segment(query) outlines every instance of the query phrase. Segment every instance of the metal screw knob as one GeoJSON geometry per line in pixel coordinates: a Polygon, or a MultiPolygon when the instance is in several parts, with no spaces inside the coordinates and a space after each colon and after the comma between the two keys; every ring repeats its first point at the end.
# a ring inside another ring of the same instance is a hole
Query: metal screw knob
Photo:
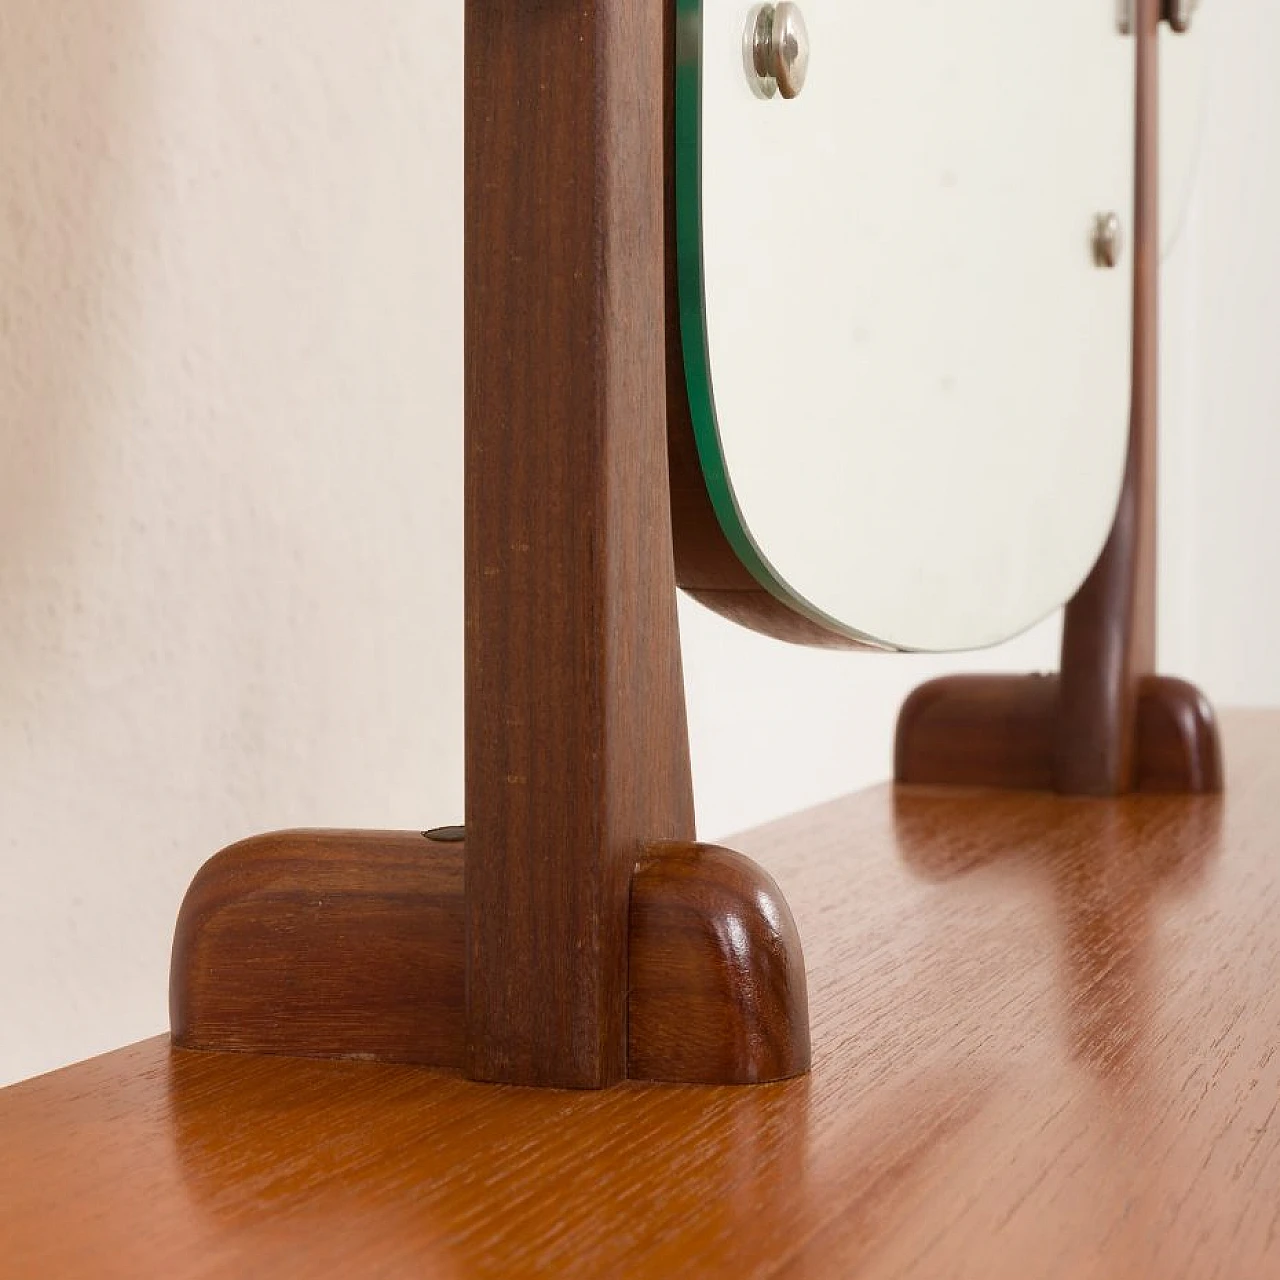
{"type": "MultiPolygon", "coordinates": [[[[1193,16],[1200,4],[1200,0],[1161,0],[1160,19],[1168,23],[1173,32],[1181,34],[1190,30],[1193,16]]],[[[1117,22],[1120,33],[1124,35],[1133,35],[1135,28],[1135,8],[1138,0],[1117,0],[1117,22]]]]}
{"type": "Polygon", "coordinates": [[[1173,30],[1178,33],[1185,33],[1190,29],[1193,15],[1198,5],[1199,0],[1165,0],[1164,11],[1164,16],[1173,30]]]}
{"type": "Polygon", "coordinates": [[[1124,246],[1124,234],[1123,225],[1118,214],[1113,212],[1097,215],[1094,226],[1093,243],[1093,252],[1096,265],[1103,268],[1112,269],[1118,265],[1123,254],[1124,246]]]}
{"type": "Polygon", "coordinates": [[[810,44],[806,26],[798,5],[788,0],[782,0],[776,5],[766,4],[758,6],[753,10],[748,23],[746,45],[748,74],[754,90],[762,97],[771,98],[779,91],[784,99],[794,99],[803,89],[808,69],[810,44]]]}

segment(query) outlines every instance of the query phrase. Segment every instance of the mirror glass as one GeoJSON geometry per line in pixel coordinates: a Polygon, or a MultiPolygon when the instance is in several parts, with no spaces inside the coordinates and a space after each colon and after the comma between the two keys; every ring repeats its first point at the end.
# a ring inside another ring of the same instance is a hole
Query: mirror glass
{"type": "Polygon", "coordinates": [[[675,165],[680,324],[691,413],[706,484],[722,528],[755,579],[794,610],[850,637],[899,650],[945,650],[987,646],[1025,629],[1069,599],[1096,559],[1113,519],[1126,450],[1130,392],[1133,258],[1135,43],[1118,30],[1116,0],[1053,5],[925,0],[800,0],[810,59],[798,96],[763,98],[755,78],[755,10],[741,0],[678,0],[675,165]],[[1115,266],[1100,265],[1098,219],[1115,214],[1124,240],[1115,266]]]}

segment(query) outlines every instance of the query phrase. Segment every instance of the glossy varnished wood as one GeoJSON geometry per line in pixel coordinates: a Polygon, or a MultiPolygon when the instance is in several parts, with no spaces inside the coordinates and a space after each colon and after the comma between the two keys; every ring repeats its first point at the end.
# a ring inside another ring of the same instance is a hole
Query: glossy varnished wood
{"type": "Polygon", "coordinates": [[[1095,567],[1065,611],[1055,734],[1055,785],[1066,794],[1120,794],[1134,787],[1139,765],[1137,757],[1139,685],[1156,670],[1156,521],[1159,365],[1159,98],[1158,55],[1162,0],[1136,0],[1136,108],[1135,207],[1133,217],[1134,285],[1131,416],[1126,470],[1112,531],[1095,567]]]}
{"type": "MultiPolygon", "coordinates": [[[[173,1042],[191,1049],[376,1060],[461,1068],[469,1063],[465,1019],[465,840],[438,841],[417,832],[285,831],[238,842],[207,862],[184,899],[175,933],[170,992],[173,1042]]],[[[786,902],[769,876],[739,853],[706,845],[670,843],[645,850],[632,881],[628,905],[627,1076],[632,1079],[744,1085],[787,1078],[808,1069],[810,1058],[804,964],[799,938],[786,902]]]]}
{"type": "Polygon", "coordinates": [[[466,0],[465,555],[466,839],[447,846],[414,833],[296,832],[256,837],[211,859],[190,889],[177,922],[170,985],[174,1040],[185,1047],[457,1065],[478,1081],[584,1088],[609,1086],[628,1076],[730,1083],[778,1079],[806,1069],[809,1059],[803,962],[795,929],[774,884],[744,858],[696,845],[677,619],[667,449],[664,260],[664,5],[657,0],[577,5],[466,0]]]}
{"type": "MultiPolygon", "coordinates": [[[[983,674],[939,678],[914,690],[899,714],[895,743],[895,776],[901,783],[1058,790],[1071,795],[1075,776],[1058,773],[1062,758],[1061,715],[1066,702],[1060,677],[1043,675],[1012,676],[983,674]]],[[[1195,794],[1220,792],[1224,784],[1224,768],[1216,718],[1210,703],[1195,686],[1175,678],[1148,675],[1137,683],[1135,736],[1124,791],[1195,794]]],[[[1106,756],[1113,740],[1101,730],[1096,749],[1077,743],[1097,761],[1106,756]]]]}
{"type": "Polygon", "coordinates": [[[349,1056],[461,1068],[466,1062],[464,861],[462,844],[430,842],[419,832],[300,831],[269,834],[240,842],[217,854],[201,869],[185,897],[176,926],[170,974],[170,1026],[176,1043],[197,1048],[334,1057],[349,1056]]]}
{"type": "Polygon", "coordinates": [[[0,1092],[0,1273],[17,1276],[856,1276],[1045,1280],[1090,1277],[1266,1278],[1280,1275],[1280,820],[1280,715],[1261,713],[1227,718],[1233,786],[1228,796],[1070,799],[1044,794],[882,788],[771,826],[737,842],[775,874],[807,939],[815,1051],[814,1072],[785,1084],[743,1089],[628,1085],[588,1094],[473,1085],[457,1075],[407,1067],[174,1052],[160,1039],[0,1092]]]}
{"type": "Polygon", "coordinates": [[[695,1083],[753,1084],[790,1078],[809,1069],[811,1058],[807,993],[801,940],[787,902],[773,880],[752,861],[733,851],[707,845],[669,845],[649,851],[639,864],[632,884],[628,1019],[628,1076],[637,1080],[695,1083]]]}
{"type": "Polygon", "coordinates": [[[1105,796],[1137,791],[1213,793],[1225,785],[1215,714],[1205,697],[1189,683],[1156,675],[1156,591],[1159,281],[1159,114],[1158,33],[1163,11],[1161,0],[1136,0],[1137,136],[1134,229],[1133,393],[1126,469],[1113,528],[1095,566],[1065,610],[1060,671],[1055,677],[971,676],[941,678],[917,690],[902,708],[895,737],[895,776],[900,782],[1052,789],[1063,794],[1105,796]]]}
{"type": "Polygon", "coordinates": [[[632,869],[647,843],[694,838],[694,824],[679,649],[666,463],[663,244],[663,4],[656,0],[519,3],[466,0],[465,241],[467,1021],[469,1070],[479,1079],[592,1087],[622,1079],[626,1062],[627,905],[632,869]]]}

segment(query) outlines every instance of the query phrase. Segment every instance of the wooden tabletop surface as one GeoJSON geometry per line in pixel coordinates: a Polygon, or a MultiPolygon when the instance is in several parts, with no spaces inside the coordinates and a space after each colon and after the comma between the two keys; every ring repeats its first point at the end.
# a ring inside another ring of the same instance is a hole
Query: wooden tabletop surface
{"type": "Polygon", "coordinates": [[[1070,801],[1040,796],[868,792],[771,826],[735,842],[770,868],[788,895],[805,940],[815,1047],[813,1075],[784,1085],[742,1089],[630,1086],[592,1095],[496,1088],[413,1068],[174,1053],[163,1037],[0,1091],[0,1273],[9,1276],[520,1276],[1227,1277],[1262,1280],[1280,1271],[1280,712],[1227,717],[1228,798],[1070,801]]]}

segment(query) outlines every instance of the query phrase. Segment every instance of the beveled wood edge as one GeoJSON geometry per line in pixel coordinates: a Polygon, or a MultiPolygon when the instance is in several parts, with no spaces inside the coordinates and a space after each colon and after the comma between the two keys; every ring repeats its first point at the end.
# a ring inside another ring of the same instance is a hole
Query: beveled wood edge
{"type": "Polygon", "coordinates": [[[677,1083],[757,1084],[803,1075],[811,1065],[807,986],[800,936],[786,900],[772,878],[753,861],[733,851],[712,845],[675,843],[651,847],[640,860],[631,885],[628,1074],[630,1078],[677,1083]]]}
{"type": "Polygon", "coordinates": [[[894,780],[900,784],[983,786],[1032,790],[1053,790],[1053,736],[1058,693],[1056,676],[971,674],[942,677],[927,682],[909,693],[898,714],[894,746],[894,780]]]}
{"type": "Polygon", "coordinates": [[[1147,676],[1139,682],[1136,739],[1136,791],[1173,794],[1216,794],[1225,790],[1225,764],[1218,718],[1209,700],[1197,686],[1173,676],[1147,676]]]}
{"type": "MultiPolygon", "coordinates": [[[[974,675],[945,676],[918,687],[905,701],[898,718],[894,755],[894,780],[901,785],[974,786],[1081,794],[1057,773],[1061,688],[1057,675],[974,675]]],[[[1133,776],[1128,791],[1171,794],[1213,794],[1224,790],[1225,773],[1218,721],[1210,702],[1196,686],[1172,677],[1146,676],[1138,682],[1133,776]]]]}
{"type": "MultiPolygon", "coordinates": [[[[466,1069],[464,842],[437,843],[416,832],[295,830],[261,835],[232,845],[209,860],[195,877],[178,914],[170,977],[171,1034],[175,1046],[194,1050],[380,1060],[460,1070],[466,1069]]],[[[807,989],[799,935],[784,897],[770,877],[746,857],[714,846],[680,842],[654,845],[640,859],[632,881],[629,919],[628,1078],[696,1084],[755,1084],[802,1074],[810,1065],[807,989]]]]}
{"type": "Polygon", "coordinates": [[[293,830],[260,835],[233,844],[210,858],[196,875],[180,906],[173,941],[169,988],[170,1023],[174,1044],[187,1048],[284,1054],[308,1057],[354,1057],[462,1068],[465,1048],[463,846],[430,842],[419,832],[293,830]]]}

